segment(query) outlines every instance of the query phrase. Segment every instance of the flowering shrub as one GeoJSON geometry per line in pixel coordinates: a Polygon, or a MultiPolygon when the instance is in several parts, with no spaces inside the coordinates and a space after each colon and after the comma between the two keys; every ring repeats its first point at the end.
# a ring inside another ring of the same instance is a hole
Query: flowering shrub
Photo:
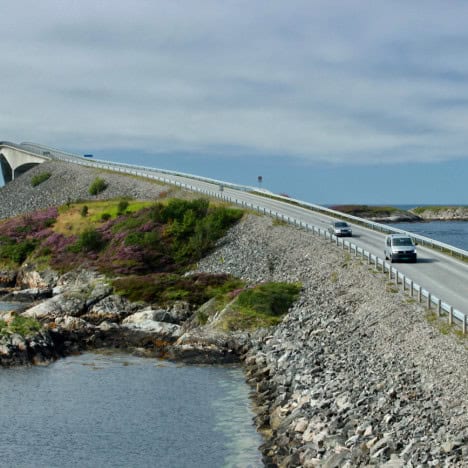
{"type": "Polygon", "coordinates": [[[58,212],[56,208],[48,208],[48,209],[8,219],[0,224],[0,237],[7,237],[17,241],[23,240],[32,234],[52,226],[55,222],[58,215],[58,212]]]}
{"type": "Polygon", "coordinates": [[[86,222],[88,227],[79,236],[56,233],[52,227],[58,215],[57,209],[53,208],[11,219],[0,224],[0,257],[19,263],[35,251],[34,255],[41,256],[48,255],[52,267],[63,271],[75,268],[79,265],[93,267],[103,272],[122,275],[135,274],[166,273],[184,271],[188,266],[202,257],[226,231],[229,227],[241,217],[242,211],[223,207],[210,207],[208,200],[201,199],[192,201],[180,200],[170,200],[168,204],[157,203],[150,207],[131,213],[127,212],[107,221],[86,222]]]}
{"type": "Polygon", "coordinates": [[[50,228],[55,222],[57,215],[57,211],[54,207],[48,209],[9,219],[0,224],[0,259],[18,264],[21,264],[36,248],[40,241],[48,237],[52,231],[50,228]]]}

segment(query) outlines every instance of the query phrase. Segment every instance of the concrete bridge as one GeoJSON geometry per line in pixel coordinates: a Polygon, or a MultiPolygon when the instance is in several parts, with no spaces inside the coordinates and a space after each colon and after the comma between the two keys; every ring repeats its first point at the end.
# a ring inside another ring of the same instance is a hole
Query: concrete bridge
{"type": "Polygon", "coordinates": [[[35,151],[10,142],[0,142],[0,165],[4,181],[5,184],[9,182],[33,167],[52,158],[49,151],[35,151]]]}

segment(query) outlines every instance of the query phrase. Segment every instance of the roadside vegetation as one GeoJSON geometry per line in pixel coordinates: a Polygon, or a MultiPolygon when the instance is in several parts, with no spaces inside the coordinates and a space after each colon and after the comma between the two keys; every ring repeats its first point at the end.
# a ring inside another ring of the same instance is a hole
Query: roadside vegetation
{"type": "Polygon", "coordinates": [[[32,177],[31,182],[31,186],[34,187],[35,187],[39,185],[47,180],[51,177],[51,173],[49,172],[43,172],[41,173],[36,175],[32,177]]]}
{"type": "Polygon", "coordinates": [[[104,179],[98,177],[97,176],[91,184],[88,191],[90,195],[97,195],[102,192],[107,188],[107,184],[104,179]]]}

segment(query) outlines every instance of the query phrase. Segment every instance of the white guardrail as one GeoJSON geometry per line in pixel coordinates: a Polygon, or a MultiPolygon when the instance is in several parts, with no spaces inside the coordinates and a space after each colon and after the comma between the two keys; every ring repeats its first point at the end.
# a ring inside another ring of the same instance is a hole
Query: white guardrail
{"type": "MultiPolygon", "coordinates": [[[[157,173],[184,177],[220,185],[238,190],[256,192],[264,196],[266,194],[252,187],[233,184],[222,181],[174,171],[159,169],[101,160],[90,160],[83,157],[44,146],[31,143],[23,143],[19,145],[11,145],[20,149],[25,147],[37,154],[46,151],[48,157],[86,166],[115,171],[153,179],[223,200],[277,219],[317,235],[347,250],[356,256],[360,256],[377,269],[388,275],[389,280],[402,287],[412,298],[416,297],[419,303],[424,302],[429,310],[434,309],[438,316],[447,315],[449,324],[458,325],[466,335],[468,328],[468,315],[456,309],[412,280],[383,259],[354,244],[350,241],[331,234],[326,230],[285,215],[230,196],[220,191],[212,191],[164,177],[157,173]]],[[[446,250],[468,259],[468,252],[443,243],[408,232],[366,220],[323,207],[298,200],[272,194],[274,198],[332,216],[352,221],[382,232],[394,232],[405,233],[409,235],[421,244],[446,250]]]]}

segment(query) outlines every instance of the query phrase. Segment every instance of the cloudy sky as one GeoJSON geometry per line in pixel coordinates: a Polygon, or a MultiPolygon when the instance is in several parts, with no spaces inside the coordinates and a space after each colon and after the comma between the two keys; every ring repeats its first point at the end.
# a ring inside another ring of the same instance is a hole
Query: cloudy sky
{"type": "Polygon", "coordinates": [[[266,188],[318,203],[468,203],[464,187],[468,165],[468,1],[291,0],[212,0],[79,0],[2,0],[0,7],[2,22],[0,33],[1,73],[0,139],[16,142],[31,141],[99,157],[175,169],[252,185],[261,173],[266,188]]]}

